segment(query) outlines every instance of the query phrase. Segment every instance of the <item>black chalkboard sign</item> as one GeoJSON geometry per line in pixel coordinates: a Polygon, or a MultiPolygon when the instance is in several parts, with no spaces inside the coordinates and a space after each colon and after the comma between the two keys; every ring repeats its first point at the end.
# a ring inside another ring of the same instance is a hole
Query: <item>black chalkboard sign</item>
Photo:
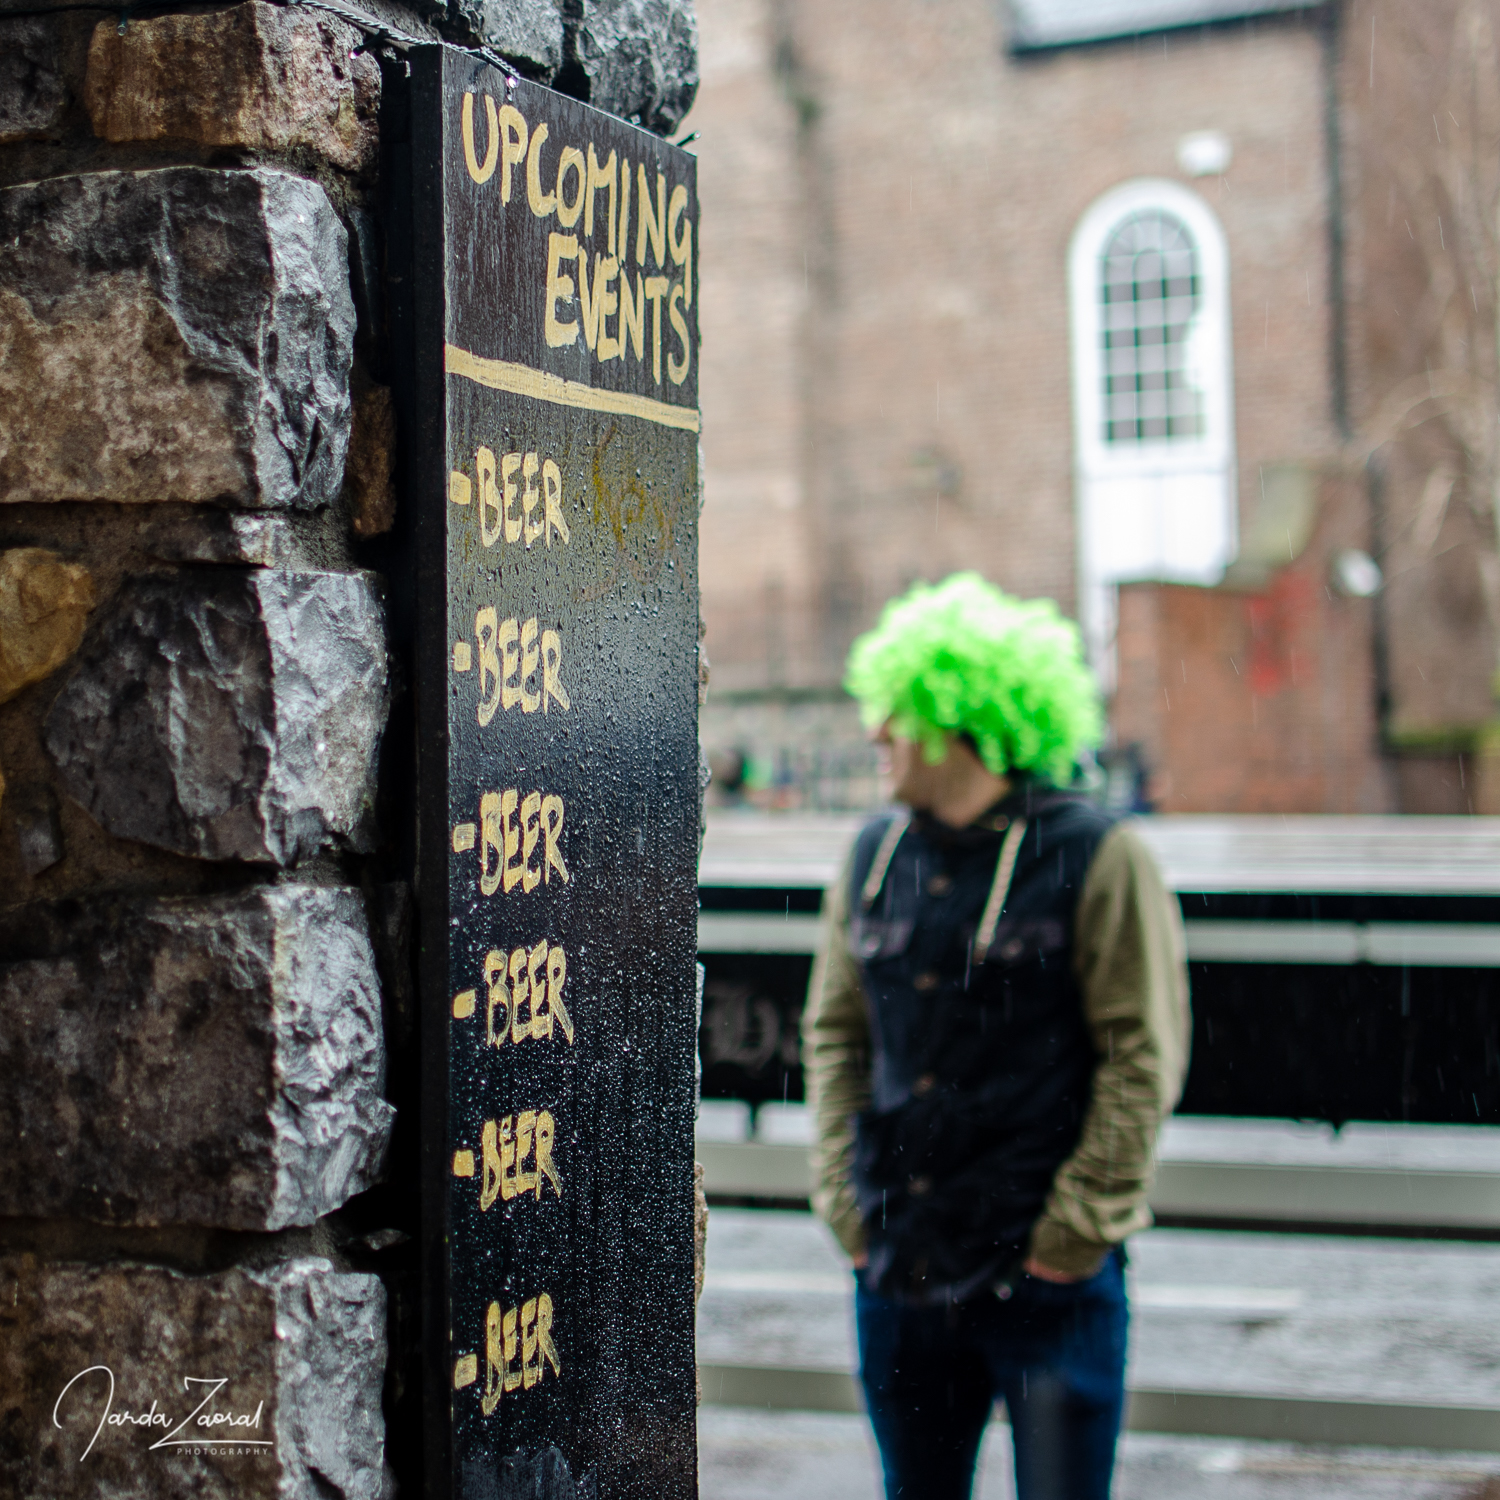
{"type": "Polygon", "coordinates": [[[434,1495],[662,1500],[695,1494],[692,1165],[697,819],[697,196],[694,158],[650,135],[451,48],[410,53],[415,429],[409,469],[418,515],[420,894],[423,940],[423,1036],[429,1484],[434,1495]]]}

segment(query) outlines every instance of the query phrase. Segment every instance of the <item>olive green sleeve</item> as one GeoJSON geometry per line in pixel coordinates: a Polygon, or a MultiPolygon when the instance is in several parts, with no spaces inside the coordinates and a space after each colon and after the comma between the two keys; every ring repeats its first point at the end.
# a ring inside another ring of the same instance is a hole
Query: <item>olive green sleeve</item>
{"type": "Polygon", "coordinates": [[[847,865],[825,896],[823,942],[813,970],[803,1022],[803,1063],[808,1099],[815,1123],[815,1141],[812,1154],[813,1208],[828,1223],[851,1258],[862,1254],[866,1240],[852,1182],[855,1139],[853,1117],[868,1105],[870,1094],[868,1005],[848,942],[848,888],[850,873],[847,865]]]}
{"type": "Polygon", "coordinates": [[[1152,1221],[1146,1199],[1154,1177],[1156,1144],[1161,1125],[1179,1097],[1186,1071],[1190,1036],[1185,940],[1180,911],[1139,832],[1128,822],[1116,826],[1101,843],[1086,876],[1075,919],[1073,961],[1098,1062],[1080,1139],[1072,1155],[1062,1164],[1032,1236],[1031,1253],[1045,1265],[1072,1275],[1091,1275],[1109,1249],[1152,1221]]]}

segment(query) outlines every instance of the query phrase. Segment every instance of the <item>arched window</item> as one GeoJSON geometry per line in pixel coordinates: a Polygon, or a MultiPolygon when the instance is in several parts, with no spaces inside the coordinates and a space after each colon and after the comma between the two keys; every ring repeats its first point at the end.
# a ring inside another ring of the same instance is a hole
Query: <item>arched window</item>
{"type": "Polygon", "coordinates": [[[1127,216],[1112,233],[1099,260],[1099,286],[1104,396],[1104,436],[1106,443],[1133,443],[1156,439],[1198,439],[1203,433],[1203,400],[1188,368],[1188,337],[1200,304],[1198,258],[1194,242],[1180,219],[1160,209],[1146,209],[1127,216]]]}
{"type": "Polygon", "coordinates": [[[1074,234],[1069,259],[1081,617],[1093,660],[1108,686],[1113,681],[1114,585],[1131,578],[1210,583],[1218,581],[1237,547],[1227,248],[1218,220],[1199,196],[1175,182],[1143,179],[1113,188],[1085,212],[1074,234]]]}

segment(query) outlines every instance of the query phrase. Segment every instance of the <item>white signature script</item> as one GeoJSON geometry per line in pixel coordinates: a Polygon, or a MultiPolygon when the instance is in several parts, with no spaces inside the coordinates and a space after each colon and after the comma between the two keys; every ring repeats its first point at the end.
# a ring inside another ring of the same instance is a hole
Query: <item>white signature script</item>
{"type": "Polygon", "coordinates": [[[191,1396],[194,1386],[209,1388],[198,1405],[174,1426],[166,1413],[157,1411],[157,1400],[145,1412],[113,1411],[116,1384],[113,1372],[107,1365],[95,1365],[78,1372],[62,1389],[54,1406],[53,1423],[60,1430],[63,1424],[58,1418],[64,1399],[78,1382],[91,1375],[104,1375],[108,1381],[108,1392],[98,1424],[79,1461],[86,1459],[106,1426],[117,1427],[171,1428],[148,1451],[177,1447],[273,1447],[272,1439],[258,1439],[243,1435],[212,1437],[206,1434],[225,1427],[236,1433],[261,1429],[264,1401],[260,1401],[252,1414],[205,1410],[228,1382],[227,1378],[183,1377],[184,1390],[191,1396]],[[201,1430],[195,1434],[178,1436],[191,1425],[201,1430]]]}

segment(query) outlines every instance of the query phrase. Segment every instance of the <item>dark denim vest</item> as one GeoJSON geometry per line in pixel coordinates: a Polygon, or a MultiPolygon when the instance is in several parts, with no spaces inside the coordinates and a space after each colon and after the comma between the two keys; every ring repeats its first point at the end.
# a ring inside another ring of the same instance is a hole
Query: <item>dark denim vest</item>
{"type": "Polygon", "coordinates": [[[1077,1143],[1096,1061],[1071,963],[1074,913],[1087,868],[1113,819],[1079,798],[1031,781],[966,830],[952,830],[919,814],[902,835],[872,902],[862,894],[891,818],[876,819],[858,837],[852,871],[849,939],[871,1009],[872,1103],[857,1121],[855,1183],[871,1246],[865,1285],[884,1295],[921,1302],[960,1300],[1010,1274],[1019,1263],[1056,1171],[1077,1143]],[[984,963],[974,963],[974,940],[994,877],[1005,831],[1017,817],[1027,820],[1007,899],[984,963]]]}

